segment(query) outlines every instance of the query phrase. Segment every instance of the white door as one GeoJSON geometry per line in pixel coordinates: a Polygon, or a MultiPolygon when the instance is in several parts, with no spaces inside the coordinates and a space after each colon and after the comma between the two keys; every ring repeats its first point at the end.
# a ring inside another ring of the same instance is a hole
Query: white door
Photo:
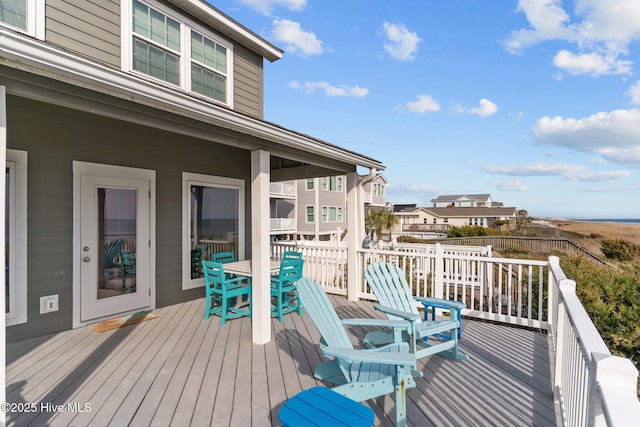
{"type": "Polygon", "coordinates": [[[114,167],[82,163],[80,168],[76,168],[79,199],[79,238],[75,240],[80,246],[73,252],[77,254],[76,261],[79,265],[80,323],[151,307],[150,268],[151,185],[152,181],[136,175],[136,169],[114,167]]]}

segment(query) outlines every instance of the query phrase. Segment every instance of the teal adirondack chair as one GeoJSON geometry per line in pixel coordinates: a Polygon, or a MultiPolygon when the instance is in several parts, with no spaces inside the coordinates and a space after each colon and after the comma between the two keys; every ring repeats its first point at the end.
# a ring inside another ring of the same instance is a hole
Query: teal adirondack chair
{"type": "MultiPolygon", "coordinates": [[[[365,272],[365,279],[380,303],[374,304],[374,308],[386,314],[389,319],[403,319],[411,322],[411,327],[408,334],[404,337],[409,343],[411,351],[418,359],[435,354],[440,354],[447,357],[460,360],[468,360],[469,357],[458,350],[458,343],[461,327],[460,312],[466,305],[462,302],[433,298],[413,297],[402,270],[389,263],[377,262],[369,265],[365,272]],[[416,302],[420,302],[426,307],[446,309],[450,311],[449,319],[442,320],[428,319],[426,309],[424,321],[419,314],[416,302]],[[429,339],[429,337],[438,337],[438,340],[429,339]]],[[[364,342],[370,349],[393,341],[393,332],[388,330],[368,332],[365,337],[364,342]]]]}
{"type": "Polygon", "coordinates": [[[134,252],[127,250],[122,249],[120,252],[120,264],[122,275],[122,282],[121,291],[123,294],[126,290],[126,279],[128,273],[133,276],[132,280],[132,284],[130,287],[131,293],[136,292],[136,256],[134,252]]]}
{"type": "Polygon", "coordinates": [[[376,319],[340,319],[326,294],[319,283],[303,277],[297,283],[298,292],[304,306],[319,332],[321,336],[320,348],[323,355],[331,359],[322,363],[315,368],[314,375],[317,379],[327,381],[336,385],[332,390],[359,402],[395,392],[396,420],[398,426],[406,426],[406,389],[415,387],[414,375],[421,377],[422,373],[416,370],[416,357],[410,353],[408,344],[402,341],[402,332],[410,328],[410,323],[402,320],[376,319]],[[370,349],[354,349],[344,325],[384,326],[393,328],[397,341],[380,348],[370,349]]]}

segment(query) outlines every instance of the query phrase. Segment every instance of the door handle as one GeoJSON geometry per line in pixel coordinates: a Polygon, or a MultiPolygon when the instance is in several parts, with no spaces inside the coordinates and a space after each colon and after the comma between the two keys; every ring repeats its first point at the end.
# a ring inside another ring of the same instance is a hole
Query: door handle
{"type": "Polygon", "coordinates": [[[91,258],[89,257],[83,257],[83,262],[90,262],[91,258]]]}

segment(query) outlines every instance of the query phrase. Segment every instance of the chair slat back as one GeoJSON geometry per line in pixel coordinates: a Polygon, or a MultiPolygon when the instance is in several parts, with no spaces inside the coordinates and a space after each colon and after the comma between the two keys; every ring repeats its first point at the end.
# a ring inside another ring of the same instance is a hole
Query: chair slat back
{"type": "Polygon", "coordinates": [[[222,263],[235,262],[235,256],[234,252],[221,252],[217,253],[213,253],[211,257],[211,261],[222,263]]]}
{"type": "Polygon", "coordinates": [[[297,283],[297,288],[299,296],[305,308],[322,337],[325,344],[332,347],[351,349],[353,346],[346,332],[344,327],[328,297],[319,283],[307,278],[301,278],[297,283]]]}
{"type": "Polygon", "coordinates": [[[282,259],[280,266],[279,274],[278,278],[282,281],[292,283],[297,281],[302,278],[302,274],[304,261],[302,258],[297,259],[293,258],[282,259]]]}
{"type": "Polygon", "coordinates": [[[204,277],[206,286],[210,286],[222,284],[225,282],[225,278],[224,269],[222,263],[211,261],[202,261],[204,277]]]}
{"type": "Polygon", "coordinates": [[[282,260],[289,259],[295,259],[299,260],[302,259],[302,253],[297,251],[284,251],[281,258],[282,260]]]}
{"type": "Polygon", "coordinates": [[[404,272],[399,268],[390,263],[382,262],[369,264],[365,272],[365,279],[378,299],[380,304],[405,312],[419,314],[414,298],[404,276],[404,272]]]}

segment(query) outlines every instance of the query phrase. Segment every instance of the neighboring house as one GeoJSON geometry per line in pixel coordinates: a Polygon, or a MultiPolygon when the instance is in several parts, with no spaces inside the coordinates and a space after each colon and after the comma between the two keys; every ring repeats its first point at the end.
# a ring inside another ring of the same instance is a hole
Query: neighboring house
{"type": "MultiPolygon", "coordinates": [[[[346,215],[347,198],[346,185],[346,176],[329,176],[271,184],[271,234],[275,240],[293,240],[334,241],[343,238],[347,230],[346,215]]],[[[357,177],[362,196],[362,205],[365,215],[372,209],[388,209],[385,194],[385,188],[388,182],[382,174],[377,173],[370,175],[361,175],[357,177]]]]}
{"type": "MultiPolygon", "coordinates": [[[[216,251],[232,250],[239,259],[253,257],[254,292],[261,297],[253,303],[252,331],[254,342],[263,343],[270,339],[268,287],[270,184],[324,176],[342,176],[341,204],[347,196],[351,214],[342,213],[341,222],[359,230],[357,168],[384,170],[381,162],[263,120],[263,62],[281,60],[281,50],[202,0],[129,0],[92,2],[84,0],[4,0],[0,12],[0,151],[7,154],[5,201],[7,216],[7,341],[14,341],[77,327],[126,313],[178,303],[205,296],[200,261],[216,251]],[[125,270],[121,261],[125,253],[136,258],[135,268],[125,270]]],[[[352,236],[353,257],[361,236],[352,236]]],[[[292,208],[284,203],[275,203],[277,212],[292,208]]]]}
{"type": "Polygon", "coordinates": [[[502,203],[493,201],[490,194],[472,194],[468,195],[445,195],[431,200],[433,208],[450,207],[499,207],[503,206],[502,203]]]}
{"type": "Polygon", "coordinates": [[[393,236],[404,235],[411,235],[417,237],[424,233],[431,234],[445,233],[450,227],[472,226],[493,227],[498,220],[507,222],[511,225],[515,225],[517,216],[517,209],[513,207],[494,207],[490,208],[484,207],[435,208],[415,207],[415,205],[403,205],[401,209],[394,209],[394,214],[398,217],[398,221],[392,231],[393,236]]]}

